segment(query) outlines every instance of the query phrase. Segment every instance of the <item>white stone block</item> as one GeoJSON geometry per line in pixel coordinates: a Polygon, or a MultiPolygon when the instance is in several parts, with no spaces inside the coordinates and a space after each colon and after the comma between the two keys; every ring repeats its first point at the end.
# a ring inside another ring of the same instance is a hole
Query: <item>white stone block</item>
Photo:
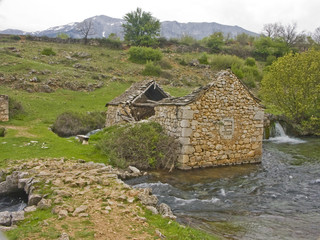
{"type": "Polygon", "coordinates": [[[191,145],[185,145],[187,146],[183,146],[181,150],[181,153],[184,154],[191,154],[195,152],[194,146],[193,148],[191,145]]]}
{"type": "Polygon", "coordinates": [[[190,128],[182,128],[181,135],[181,137],[190,137],[192,134],[193,130],[190,128]]]}
{"type": "Polygon", "coordinates": [[[180,136],[179,141],[182,145],[189,145],[190,143],[190,138],[185,137],[181,137],[180,136]]]}
{"type": "Polygon", "coordinates": [[[190,127],[190,121],[188,120],[182,120],[180,123],[180,125],[181,127],[186,128],[190,127]]]}
{"type": "Polygon", "coordinates": [[[189,156],[187,155],[180,155],[178,159],[178,162],[182,164],[185,164],[189,162],[189,156]]]}

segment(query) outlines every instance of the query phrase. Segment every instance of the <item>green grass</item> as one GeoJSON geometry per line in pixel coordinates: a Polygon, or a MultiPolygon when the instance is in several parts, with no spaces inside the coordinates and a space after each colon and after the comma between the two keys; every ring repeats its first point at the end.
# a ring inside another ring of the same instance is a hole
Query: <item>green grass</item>
{"type": "Polygon", "coordinates": [[[59,90],[53,93],[30,93],[14,90],[0,86],[0,93],[4,93],[22,103],[27,114],[18,120],[14,119],[5,123],[1,123],[2,126],[14,126],[19,129],[12,129],[8,128],[6,136],[0,139],[0,163],[5,164],[4,159],[23,159],[43,157],[54,157],[81,158],[86,160],[106,162],[106,158],[97,152],[94,145],[82,145],[73,138],[62,138],[53,133],[49,128],[59,114],[66,111],[76,111],[80,112],[93,111],[106,111],[105,104],[112,99],[121,94],[130,84],[114,82],[103,88],[92,92],[78,92],[66,90],[59,90]],[[29,143],[32,141],[38,141],[38,143],[29,143]],[[25,128],[21,131],[19,127],[25,128]]]}
{"type": "Polygon", "coordinates": [[[40,234],[47,239],[55,239],[59,236],[58,230],[57,232],[54,228],[50,228],[50,231],[42,232],[43,228],[42,225],[44,220],[45,220],[56,217],[51,213],[51,209],[47,209],[49,210],[38,210],[35,212],[27,214],[31,216],[28,217],[24,220],[18,223],[18,228],[12,230],[6,233],[8,240],[11,240],[22,239],[30,235],[31,234],[40,234]]]}
{"type": "Polygon", "coordinates": [[[154,235],[155,230],[158,229],[165,237],[166,235],[166,239],[183,240],[193,240],[197,239],[206,240],[215,240],[220,239],[216,237],[208,234],[202,231],[188,227],[185,227],[181,225],[176,222],[166,218],[162,218],[160,215],[156,215],[152,214],[149,210],[146,210],[146,213],[144,217],[146,217],[148,222],[153,228],[151,229],[146,229],[146,231],[152,235],[154,235]]]}

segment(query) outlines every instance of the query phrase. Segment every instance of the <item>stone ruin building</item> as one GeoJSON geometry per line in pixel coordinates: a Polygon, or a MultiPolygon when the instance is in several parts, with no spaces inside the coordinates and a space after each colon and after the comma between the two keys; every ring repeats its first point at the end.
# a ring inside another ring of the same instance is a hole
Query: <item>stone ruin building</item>
{"type": "Polygon", "coordinates": [[[264,108],[257,99],[235,75],[228,71],[220,71],[216,76],[211,83],[196,90],[187,96],[174,98],[167,93],[153,80],[139,82],[132,85],[125,93],[105,105],[108,107],[107,113],[106,126],[145,119],[149,118],[162,126],[168,135],[175,137],[180,144],[178,164],[178,168],[185,169],[214,166],[230,165],[248,163],[257,163],[261,161],[263,132],[264,108]]]}
{"type": "Polygon", "coordinates": [[[0,122],[3,121],[9,121],[9,99],[7,95],[0,95],[0,122]]]}

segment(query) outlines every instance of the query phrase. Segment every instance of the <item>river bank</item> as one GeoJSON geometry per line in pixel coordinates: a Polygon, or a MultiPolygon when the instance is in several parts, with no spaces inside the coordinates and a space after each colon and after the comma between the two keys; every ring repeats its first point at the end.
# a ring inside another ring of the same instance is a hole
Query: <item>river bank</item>
{"type": "Polygon", "coordinates": [[[320,220],[319,202],[320,198],[320,138],[313,138],[293,139],[287,136],[287,140],[276,138],[264,142],[262,164],[225,167],[195,170],[191,172],[175,171],[169,174],[164,172],[156,172],[148,178],[143,178],[139,183],[138,179],[128,183],[138,187],[151,187],[154,194],[158,197],[160,202],[166,203],[171,207],[179,222],[202,229],[228,239],[318,239],[320,235],[318,224],[320,220]]]}

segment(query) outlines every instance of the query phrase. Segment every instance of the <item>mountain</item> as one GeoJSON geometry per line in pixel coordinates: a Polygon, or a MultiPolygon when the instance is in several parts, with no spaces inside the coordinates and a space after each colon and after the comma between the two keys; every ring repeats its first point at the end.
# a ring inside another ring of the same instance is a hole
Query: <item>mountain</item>
{"type": "Polygon", "coordinates": [[[172,38],[180,38],[183,36],[191,36],[196,39],[199,40],[212,34],[215,32],[222,32],[225,36],[229,35],[231,38],[235,37],[239,34],[244,33],[254,36],[259,36],[256,33],[249,31],[238,26],[233,26],[225,25],[213,22],[210,23],[206,22],[197,23],[193,22],[185,23],[180,23],[176,21],[165,21],[161,23],[161,35],[169,39],[172,38]]]}
{"type": "MultiPolygon", "coordinates": [[[[234,37],[241,33],[245,33],[252,36],[256,36],[259,35],[255,33],[242,28],[238,26],[233,26],[225,25],[213,22],[209,23],[207,22],[197,23],[193,22],[185,23],[180,23],[176,21],[165,21],[161,23],[161,36],[168,39],[173,38],[180,38],[183,36],[190,36],[196,39],[201,39],[205,37],[210,35],[215,32],[221,32],[227,36],[234,37]]],[[[122,25],[125,21],[123,19],[113,18],[104,15],[100,15],[85,20],[83,21],[92,20],[95,30],[95,34],[89,37],[95,38],[99,38],[108,37],[112,33],[116,34],[123,39],[123,32],[122,25]]],[[[8,29],[0,32],[0,34],[6,34],[29,35],[41,36],[56,37],[60,33],[64,33],[68,34],[71,38],[81,38],[81,36],[77,30],[77,26],[80,22],[76,22],[65,25],[53,27],[43,31],[31,32],[25,32],[18,30],[8,29]]]]}

